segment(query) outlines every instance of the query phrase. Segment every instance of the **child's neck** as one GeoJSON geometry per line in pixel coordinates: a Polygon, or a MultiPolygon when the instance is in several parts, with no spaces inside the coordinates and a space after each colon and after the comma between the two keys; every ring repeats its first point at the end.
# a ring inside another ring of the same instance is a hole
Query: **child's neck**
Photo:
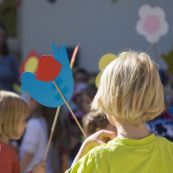
{"type": "Polygon", "coordinates": [[[10,143],[9,142],[9,138],[6,136],[0,136],[0,141],[6,144],[10,143]]]}
{"type": "Polygon", "coordinates": [[[150,135],[150,133],[148,129],[145,124],[141,124],[140,126],[129,125],[128,123],[128,125],[124,123],[123,124],[118,122],[114,123],[116,124],[117,132],[117,137],[123,138],[138,139],[144,138],[150,135]]]}

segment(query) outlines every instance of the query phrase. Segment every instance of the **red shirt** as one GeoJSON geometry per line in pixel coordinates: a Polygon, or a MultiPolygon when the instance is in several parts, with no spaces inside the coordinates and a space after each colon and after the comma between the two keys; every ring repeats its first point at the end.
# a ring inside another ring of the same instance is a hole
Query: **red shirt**
{"type": "Polygon", "coordinates": [[[0,142],[0,173],[20,173],[19,161],[18,161],[15,149],[8,145],[0,142]]]}

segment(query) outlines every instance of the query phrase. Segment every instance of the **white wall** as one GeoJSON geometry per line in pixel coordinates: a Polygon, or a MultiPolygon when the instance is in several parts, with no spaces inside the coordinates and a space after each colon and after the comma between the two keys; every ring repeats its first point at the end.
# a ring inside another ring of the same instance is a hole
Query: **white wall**
{"type": "Polygon", "coordinates": [[[173,24],[172,19],[173,16],[172,11],[173,1],[167,0],[147,1],[149,0],[118,0],[117,3],[113,3],[112,0],[58,0],[53,5],[46,0],[23,0],[20,13],[20,24],[21,30],[20,34],[22,50],[22,56],[25,57],[30,50],[34,49],[41,53],[45,53],[50,52],[50,41],[55,41],[59,46],[63,41],[69,46],[74,46],[80,41],[80,66],[92,71],[97,71],[97,64],[101,55],[108,52],[118,53],[120,50],[129,48],[137,50],[142,50],[146,51],[150,44],[146,42],[144,37],[137,34],[135,28],[138,17],[138,8],[144,4],[149,3],[153,6],[159,5],[165,10],[170,27],[168,35],[162,38],[156,46],[156,50],[154,47],[149,53],[155,56],[159,56],[161,54],[166,52],[171,48],[173,39],[173,32],[172,28],[173,24]]]}

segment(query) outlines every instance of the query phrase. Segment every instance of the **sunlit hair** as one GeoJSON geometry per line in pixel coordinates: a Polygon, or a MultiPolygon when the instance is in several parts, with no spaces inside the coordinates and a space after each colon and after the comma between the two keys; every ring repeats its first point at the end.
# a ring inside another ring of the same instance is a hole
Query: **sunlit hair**
{"type": "Polygon", "coordinates": [[[97,93],[93,101],[92,105],[92,109],[96,110],[99,112],[104,113],[116,120],[120,122],[124,122],[136,125],[140,125],[142,123],[152,119],[156,117],[162,113],[164,109],[164,102],[163,89],[156,64],[154,63],[146,53],[140,52],[128,51],[120,54],[117,59],[110,63],[104,71],[101,78],[99,88],[97,93]]]}
{"type": "Polygon", "coordinates": [[[10,138],[18,135],[17,132],[17,127],[18,123],[22,117],[26,117],[29,113],[29,108],[26,102],[21,99],[20,96],[12,92],[4,91],[0,91],[0,136],[4,135],[10,138]]]}

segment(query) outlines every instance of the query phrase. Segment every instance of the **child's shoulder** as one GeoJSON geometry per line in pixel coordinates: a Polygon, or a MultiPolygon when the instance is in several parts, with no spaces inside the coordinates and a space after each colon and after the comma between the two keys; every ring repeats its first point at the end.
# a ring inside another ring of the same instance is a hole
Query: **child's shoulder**
{"type": "Polygon", "coordinates": [[[27,125],[30,126],[37,127],[38,129],[41,125],[42,127],[42,121],[44,121],[44,119],[40,117],[35,117],[37,118],[32,118],[28,120],[27,125]]]}
{"type": "Polygon", "coordinates": [[[105,144],[103,144],[99,146],[97,146],[91,150],[91,154],[99,156],[103,157],[101,156],[108,156],[112,154],[114,152],[118,152],[120,150],[119,145],[116,144],[116,140],[115,139],[105,144]]]}
{"type": "Polygon", "coordinates": [[[172,149],[173,151],[173,142],[172,142],[167,139],[163,137],[157,137],[158,144],[160,144],[162,148],[163,147],[165,146],[167,148],[168,147],[172,149]]]}
{"type": "Polygon", "coordinates": [[[15,148],[7,144],[0,142],[0,152],[2,157],[3,153],[5,155],[10,155],[10,156],[14,155],[15,157],[16,153],[16,150],[14,149],[15,148]]]}
{"type": "MultiPolygon", "coordinates": [[[[127,150],[126,151],[127,147],[129,149],[137,147],[143,147],[146,145],[139,145],[137,146],[136,144],[132,145],[127,145],[123,144],[121,140],[114,138],[116,139],[114,139],[106,144],[101,145],[96,147],[91,150],[91,154],[92,154],[99,157],[100,156],[107,156],[112,157],[110,156],[114,153],[122,155],[122,153],[126,152],[127,150]]],[[[148,143],[148,147],[151,145],[149,144],[157,146],[158,150],[159,150],[164,148],[168,153],[173,152],[173,142],[170,141],[163,137],[155,137],[155,139],[152,143],[148,143]]]]}

